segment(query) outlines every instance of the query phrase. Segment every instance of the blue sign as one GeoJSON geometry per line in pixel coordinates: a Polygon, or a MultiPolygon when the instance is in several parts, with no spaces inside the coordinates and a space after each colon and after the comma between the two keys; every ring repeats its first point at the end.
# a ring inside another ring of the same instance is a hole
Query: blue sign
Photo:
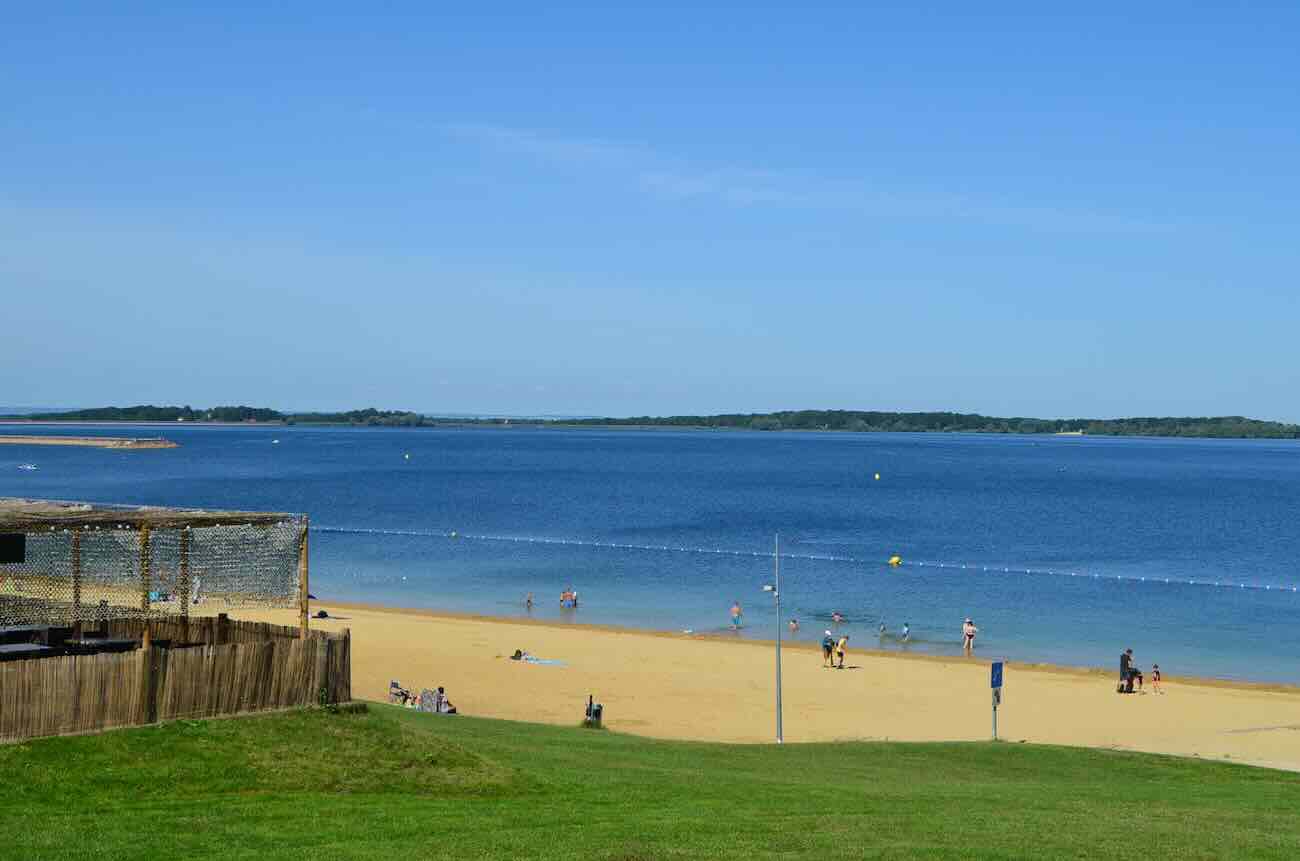
{"type": "Polygon", "coordinates": [[[1003,662],[1000,661],[991,663],[991,688],[996,689],[1000,689],[1003,685],[1003,662]]]}

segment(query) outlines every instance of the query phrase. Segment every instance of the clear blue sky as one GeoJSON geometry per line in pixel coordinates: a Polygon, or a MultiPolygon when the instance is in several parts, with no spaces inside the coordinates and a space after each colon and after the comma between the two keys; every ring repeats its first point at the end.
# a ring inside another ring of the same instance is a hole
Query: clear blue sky
{"type": "Polygon", "coordinates": [[[428,411],[628,415],[808,408],[949,409],[1004,415],[1240,414],[1300,421],[1300,208],[1300,5],[1080,4],[918,4],[785,7],[579,6],[313,2],[157,10],[158,4],[21,4],[8,7],[0,37],[0,274],[5,322],[0,344],[0,404],[246,403],[287,408],[395,407],[428,411]]]}

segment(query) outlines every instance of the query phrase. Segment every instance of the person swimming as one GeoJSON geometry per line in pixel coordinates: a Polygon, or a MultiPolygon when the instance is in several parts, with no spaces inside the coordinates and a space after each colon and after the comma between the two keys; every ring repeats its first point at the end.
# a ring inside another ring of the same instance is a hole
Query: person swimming
{"type": "Polygon", "coordinates": [[[841,624],[844,620],[844,616],[838,611],[833,611],[831,615],[832,621],[835,624],[841,624]]]}

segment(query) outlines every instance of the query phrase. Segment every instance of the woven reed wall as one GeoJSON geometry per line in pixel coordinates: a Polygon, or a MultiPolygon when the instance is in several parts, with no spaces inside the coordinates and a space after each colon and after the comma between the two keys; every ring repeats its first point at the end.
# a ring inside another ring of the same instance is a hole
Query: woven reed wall
{"type": "MultiPolygon", "coordinates": [[[[322,701],[333,703],[350,701],[350,631],[335,634],[313,631],[308,639],[297,639],[297,629],[229,621],[229,627],[235,632],[228,642],[180,649],[154,648],[125,653],[57,657],[0,663],[0,742],[145,724],[163,720],[207,717],[318,704],[322,701]],[[275,635],[263,627],[293,633],[293,637],[275,635]]],[[[213,642],[218,635],[217,620],[190,620],[192,642],[213,642]],[[212,640],[193,636],[195,629],[210,621],[212,640]]],[[[153,622],[155,639],[168,639],[158,627],[167,623],[153,622]]]]}

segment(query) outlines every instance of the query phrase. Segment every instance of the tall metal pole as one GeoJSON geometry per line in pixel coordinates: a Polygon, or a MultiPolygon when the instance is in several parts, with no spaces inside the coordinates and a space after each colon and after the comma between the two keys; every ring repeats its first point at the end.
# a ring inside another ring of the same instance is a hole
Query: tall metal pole
{"type": "Polygon", "coordinates": [[[776,743],[783,744],[782,707],[781,644],[781,635],[782,619],[780,611],[780,592],[779,575],[780,571],[779,552],[779,533],[775,535],[774,556],[776,624],[776,743]]]}

